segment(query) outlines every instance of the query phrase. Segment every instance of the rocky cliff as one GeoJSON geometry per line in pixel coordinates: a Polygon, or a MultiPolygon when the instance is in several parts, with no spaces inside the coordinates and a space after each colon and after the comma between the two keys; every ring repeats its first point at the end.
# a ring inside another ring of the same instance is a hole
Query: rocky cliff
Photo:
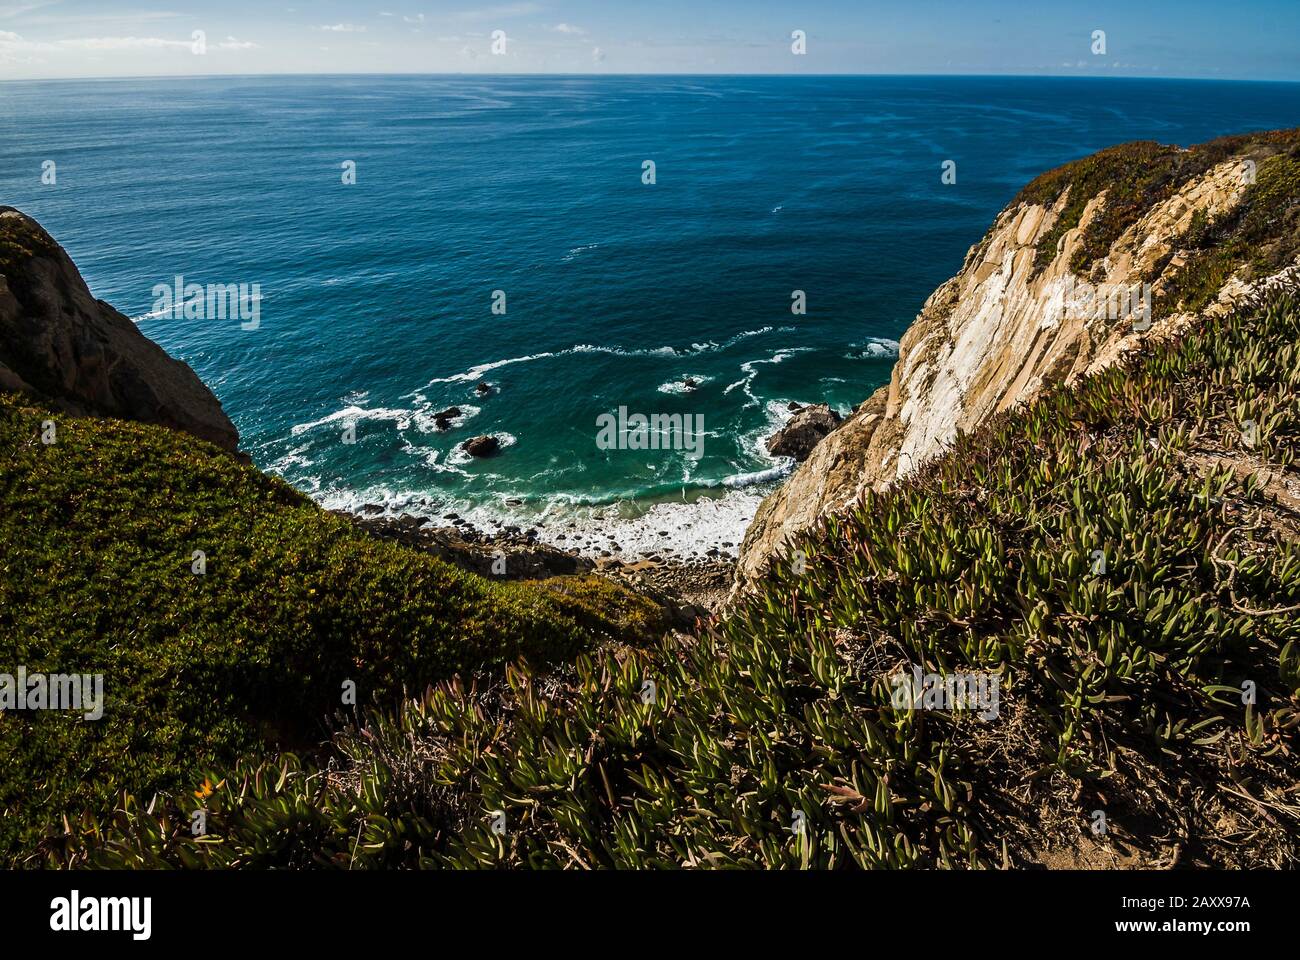
{"type": "Polygon", "coordinates": [[[35,221],[11,207],[0,207],[0,389],[27,393],[71,414],[103,416],[158,424],[187,432],[236,453],[239,435],[216,398],[187,364],[172,358],[139,331],[129,318],[94,297],[68,255],[35,221]]]}
{"type": "Polygon", "coordinates": [[[931,295],[902,341],[891,379],[818,445],[783,486],[764,501],[745,536],[738,568],[738,584],[754,580],[789,538],[854,501],[864,489],[882,487],[912,472],[993,414],[1032,399],[1048,384],[1073,382],[1104,367],[1146,338],[1170,336],[1201,311],[1216,311],[1295,262],[1300,251],[1300,130],[1219,139],[1188,149],[1145,142],[1111,148],[1038,177],[1003,210],[985,237],[968,252],[961,271],[931,295]]]}

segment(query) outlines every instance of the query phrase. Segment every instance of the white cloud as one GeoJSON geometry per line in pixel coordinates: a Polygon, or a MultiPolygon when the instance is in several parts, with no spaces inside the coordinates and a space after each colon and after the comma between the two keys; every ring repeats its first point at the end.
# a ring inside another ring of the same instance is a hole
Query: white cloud
{"type": "Polygon", "coordinates": [[[362,25],[356,25],[349,23],[339,23],[331,25],[323,25],[317,28],[322,31],[343,33],[362,32],[366,32],[366,27],[362,25]]]}
{"type": "Polygon", "coordinates": [[[19,34],[9,31],[0,30],[0,64],[12,63],[23,64],[43,63],[41,59],[25,55],[40,48],[42,45],[30,43],[23,40],[19,34]]]}
{"type": "MultiPolygon", "coordinates": [[[[146,50],[194,50],[193,38],[180,40],[145,36],[113,36],[68,38],[55,41],[29,41],[13,31],[0,31],[0,61],[36,62],[18,55],[40,52],[79,51],[108,52],[146,50]]],[[[227,40],[216,45],[220,50],[253,49],[257,44],[227,36],[227,40]]]]}
{"type": "Polygon", "coordinates": [[[17,33],[9,31],[0,31],[0,57],[11,60],[16,59],[15,54],[39,51],[47,51],[57,49],[56,45],[51,43],[27,40],[17,33]]]}
{"type": "Polygon", "coordinates": [[[605,58],[605,52],[598,46],[592,49],[591,55],[593,62],[598,63],[603,62],[605,58]]]}
{"type": "Polygon", "coordinates": [[[564,23],[560,23],[551,28],[555,32],[571,35],[585,35],[587,31],[579,27],[564,23]]]}

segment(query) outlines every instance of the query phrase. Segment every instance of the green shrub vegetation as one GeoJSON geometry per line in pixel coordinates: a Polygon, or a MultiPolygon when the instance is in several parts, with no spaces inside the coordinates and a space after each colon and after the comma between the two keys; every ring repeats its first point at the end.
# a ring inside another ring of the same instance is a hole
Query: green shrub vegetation
{"type": "MultiPolygon", "coordinates": [[[[1175,310],[1197,311],[1216,297],[1226,281],[1236,273],[1246,281],[1269,277],[1300,258],[1300,144],[1288,154],[1273,155],[1258,162],[1255,182],[1248,186],[1240,203],[1213,221],[1199,215],[1178,244],[1186,260],[1159,295],[1161,313],[1175,310]]],[[[1153,274],[1162,271],[1166,263],[1156,263],[1153,274]]]]}
{"type": "MultiPolygon", "coordinates": [[[[244,759],[168,796],[124,795],[111,816],[79,818],[48,855],[55,864],[111,866],[992,866],[1045,861],[1050,851],[1117,843],[1154,862],[1294,865],[1300,825],[1296,731],[1300,721],[1300,557],[1294,516],[1275,495],[1278,476],[1293,482],[1300,423],[1300,308],[1292,290],[1198,326],[1177,340],[1150,344],[1099,376],[990,421],[910,480],[861,501],[801,539],[731,614],[693,636],[670,636],[648,646],[605,644],[551,668],[509,668],[504,679],[440,683],[396,712],[376,711],[344,724],[320,753],[244,759]],[[998,717],[893,708],[888,676],[913,664],[932,672],[995,671],[1001,680],[998,717]],[[208,812],[206,835],[191,836],[190,815],[201,804],[208,812]],[[1101,810],[1110,829],[1103,842],[1091,836],[1101,810]],[[505,814],[505,833],[493,831],[494,810],[505,814]]],[[[56,637],[55,622],[95,615],[102,630],[132,629],[165,691],[180,649],[214,671],[199,645],[160,648],[153,619],[124,620],[147,595],[107,581],[90,559],[37,546],[29,554],[65,584],[81,576],[102,587],[83,604],[43,591],[40,604],[66,613],[46,616],[24,599],[41,637],[56,637]]],[[[174,522],[175,540],[130,580],[166,597],[175,623],[212,622],[213,581],[188,581],[179,571],[190,543],[211,539],[185,508],[174,522]]],[[[268,671],[264,628],[287,613],[223,593],[222,652],[238,637],[268,671]]],[[[75,523],[77,499],[103,496],[76,484],[29,525],[75,523]]],[[[159,485],[117,512],[117,523],[157,523],[159,485]]],[[[397,588],[382,566],[373,574],[333,567],[331,581],[397,588]]],[[[284,488],[247,481],[269,504],[293,500],[284,488]]],[[[135,496],[106,469],[97,474],[118,499],[135,496]]],[[[337,605],[328,614],[358,626],[373,622],[337,605]]],[[[450,668],[458,660],[445,643],[430,655],[450,668]]],[[[530,602],[502,590],[492,596],[518,604],[523,621],[530,602]]],[[[362,660],[394,683],[401,671],[362,660]]],[[[243,671],[249,650],[219,665],[243,671]]],[[[273,562],[297,568],[284,545],[273,562]]],[[[299,646],[276,651],[299,662],[299,646]]],[[[389,617],[375,598],[370,617],[389,617]]],[[[553,647],[577,647],[567,632],[553,647]]]]}
{"type": "Polygon", "coordinates": [[[106,811],[122,790],[149,796],[155,791],[190,787],[195,771],[268,749],[310,746],[328,734],[327,720],[342,704],[343,683],[354,682],[359,705],[396,704],[405,690],[523,658],[538,664],[569,658],[603,640],[649,642],[667,625],[658,608],[602,579],[565,577],[543,585],[492,583],[416,551],[369,537],[344,518],[325,513],[292,488],[187,435],[154,426],[50,414],[13,395],[0,395],[0,672],[104,673],[106,709],[100,721],[53,711],[0,713],[0,857],[15,859],[41,838],[63,833],[62,815],[106,811]],[[42,443],[42,421],[55,422],[56,443],[42,443]],[[205,553],[206,574],[194,573],[194,550],[205,553]]]}
{"type": "MultiPolygon", "coordinates": [[[[21,218],[0,216],[0,273],[9,279],[22,277],[21,267],[28,260],[35,256],[52,256],[57,249],[54,243],[40,231],[31,229],[29,222],[21,218]]],[[[0,206],[0,213],[15,209],[7,206],[0,206]]]]}
{"type": "MultiPolygon", "coordinates": [[[[1300,129],[1219,138],[1186,149],[1145,140],[1111,147],[1042,174],[1024,187],[1014,201],[1052,207],[1068,189],[1064,207],[1050,230],[1038,242],[1034,268],[1042,270],[1055,258],[1060,240],[1066,232],[1079,226],[1086,205],[1104,190],[1106,199],[1082,238],[1069,267],[1084,276],[1129,226],[1192,180],[1233,156],[1257,161],[1257,184],[1247,188],[1247,201],[1240,207],[1249,225],[1238,225],[1234,217],[1231,228],[1241,227],[1238,245],[1218,249],[1223,263],[1234,264],[1260,256],[1276,257],[1279,263],[1289,262],[1274,242],[1293,250],[1297,244],[1295,207],[1300,201],[1295,186],[1294,161],[1300,154],[1300,129]],[[1265,161],[1279,156],[1289,156],[1289,165],[1271,164],[1265,161]]],[[[1209,278],[1200,288],[1217,293],[1218,288],[1209,278]]],[[[1169,310],[1179,305],[1177,299],[1167,302],[1169,310]]],[[[1194,310],[1204,299],[1187,307],[1194,310]]]]}

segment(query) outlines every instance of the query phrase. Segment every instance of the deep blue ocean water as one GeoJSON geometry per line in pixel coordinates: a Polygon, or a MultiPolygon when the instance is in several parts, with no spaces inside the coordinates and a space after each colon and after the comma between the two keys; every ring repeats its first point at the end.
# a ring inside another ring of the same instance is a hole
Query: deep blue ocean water
{"type": "Polygon", "coordinates": [[[737,540],[758,499],[789,466],[760,450],[791,400],[850,407],[888,379],[897,340],[934,287],[953,274],[1002,206],[1036,173],[1108,145],[1138,138],[1188,144],[1222,135],[1300,123],[1300,84],[1020,78],[501,77],[279,77],[0,83],[0,200],[36,216],[69,251],[95,293],[135,319],[146,334],[189,363],[219,396],[255,460],[331,506],[460,515],[561,528],[594,516],[640,517],[615,528],[627,548],[696,550],[737,540]],[[703,415],[704,453],[598,449],[595,418],[622,405],[634,412],[703,415]],[[260,284],[260,324],[154,315],[154,287],[179,275],[189,282],[260,284]],[[506,446],[497,458],[473,462],[456,445],[478,433],[495,433],[506,446]],[[465,416],[440,433],[430,414],[456,404],[465,416]],[[807,315],[791,314],[793,290],[806,291],[807,315]],[[493,290],[506,291],[506,315],[492,314],[493,290]],[[343,161],[356,161],[357,183],[342,184],[343,161]],[[40,182],[45,160],[57,163],[57,183],[40,182]],[[956,162],[956,184],[941,183],[943,161],[956,162]],[[642,183],[643,160],[656,162],[656,184],[642,183]],[[495,386],[485,399],[472,389],[480,378],[495,386]],[[342,443],[346,424],[355,423],[356,444],[342,443]]]}

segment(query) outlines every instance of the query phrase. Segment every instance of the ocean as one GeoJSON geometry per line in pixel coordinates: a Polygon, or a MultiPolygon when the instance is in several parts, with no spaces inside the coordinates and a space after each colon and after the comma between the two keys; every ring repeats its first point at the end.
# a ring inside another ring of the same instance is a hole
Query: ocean
{"type": "Polygon", "coordinates": [[[254,460],[331,508],[463,517],[476,523],[539,526],[545,538],[588,528],[587,548],[640,552],[733,553],[759,501],[792,465],[766,455],[761,442],[783,422],[789,402],[826,402],[845,413],[888,379],[899,339],[933,288],[953,274],[1004,204],[1038,172],[1112,144],[1140,138],[1182,143],[1300,123],[1300,85],[1159,80],[919,77],[614,77],[317,76],[0,83],[0,200],[35,216],[70,252],[96,295],[132,317],[144,333],[190,364],[220,398],[254,460]],[[618,411],[703,418],[695,449],[606,449],[597,442],[599,417],[618,411]],[[256,292],[257,322],[162,312],[155,287],[184,283],[245,285],[256,292]],[[478,434],[494,434],[503,449],[492,459],[472,459],[459,444],[478,434]],[[461,414],[442,431],[433,414],[455,405],[461,414]],[[807,312],[793,313],[794,291],[803,291],[807,312]]]}

